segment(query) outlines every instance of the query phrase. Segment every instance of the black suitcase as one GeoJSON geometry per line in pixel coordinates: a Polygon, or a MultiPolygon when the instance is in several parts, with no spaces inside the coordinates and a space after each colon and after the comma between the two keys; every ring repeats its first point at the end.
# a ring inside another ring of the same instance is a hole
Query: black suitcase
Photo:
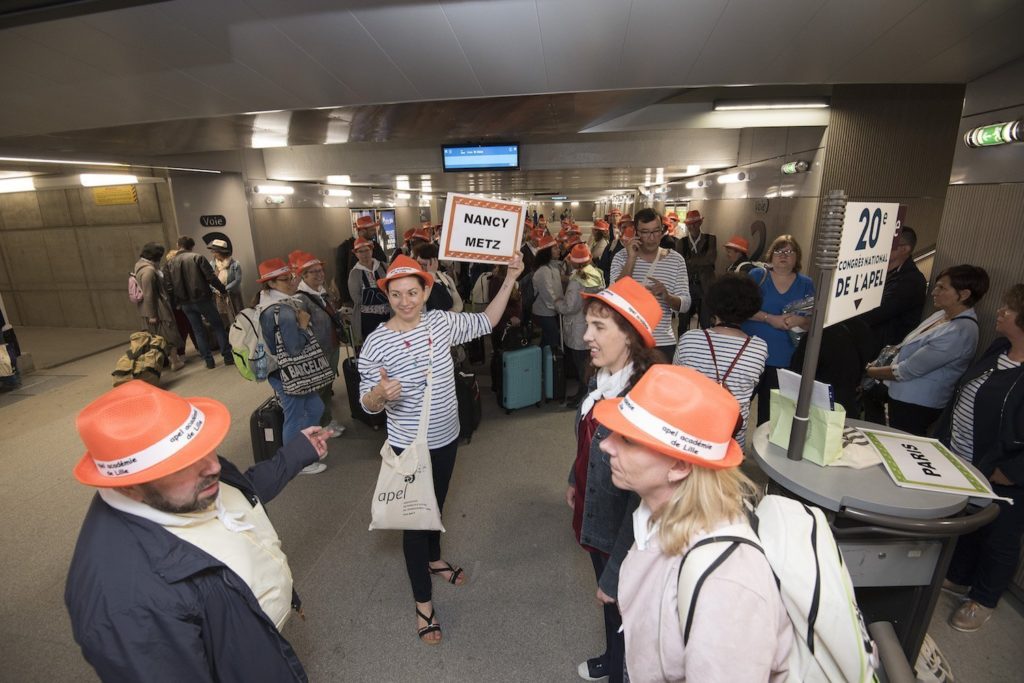
{"type": "Polygon", "coordinates": [[[473,433],[478,427],[482,418],[482,405],[479,385],[475,374],[456,371],[455,376],[455,381],[460,427],[460,438],[464,439],[467,444],[471,442],[473,433]]]}
{"type": "Polygon", "coordinates": [[[277,397],[273,396],[261,404],[252,414],[250,420],[250,429],[254,462],[257,463],[272,458],[283,445],[283,431],[284,417],[282,407],[277,397]]]}
{"type": "Polygon", "coordinates": [[[549,400],[564,401],[566,394],[565,358],[561,351],[550,347],[543,347],[543,370],[545,399],[549,400]]]}
{"type": "Polygon", "coordinates": [[[468,361],[470,365],[482,365],[485,361],[486,352],[485,348],[484,337],[478,337],[468,342],[465,346],[468,356],[468,361]]]}
{"type": "Polygon", "coordinates": [[[360,381],[356,358],[349,357],[342,360],[342,373],[346,388],[351,413],[353,418],[362,422],[376,430],[378,430],[386,424],[386,411],[374,414],[367,413],[360,402],[359,391],[359,385],[360,381]]]}

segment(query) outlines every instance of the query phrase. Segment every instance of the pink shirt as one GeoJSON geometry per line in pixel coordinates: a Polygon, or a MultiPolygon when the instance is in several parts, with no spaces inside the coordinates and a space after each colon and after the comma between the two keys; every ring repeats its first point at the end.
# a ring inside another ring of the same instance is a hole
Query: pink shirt
{"type": "MultiPolygon", "coordinates": [[[[627,670],[632,683],[686,681],[705,683],[726,683],[764,681],[777,682],[785,680],[788,669],[787,661],[793,642],[792,628],[767,561],[757,549],[742,545],[706,579],[699,592],[688,642],[684,648],[677,601],[677,579],[681,556],[667,556],[661,552],[655,533],[641,534],[623,562],[620,573],[618,599],[623,621],[627,670]]],[[[635,514],[646,523],[650,512],[642,505],[635,514]]],[[[715,530],[726,534],[729,525],[723,525],[715,530]]],[[[694,537],[694,543],[709,534],[694,537]]]]}

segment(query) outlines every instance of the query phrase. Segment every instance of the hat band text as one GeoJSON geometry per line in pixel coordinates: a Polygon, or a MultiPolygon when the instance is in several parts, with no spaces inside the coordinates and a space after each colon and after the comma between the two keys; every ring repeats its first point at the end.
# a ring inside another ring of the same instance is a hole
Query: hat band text
{"type": "Polygon", "coordinates": [[[604,289],[595,296],[607,299],[616,304],[616,308],[624,312],[643,326],[644,329],[653,334],[653,330],[647,321],[633,305],[624,297],[609,289],[604,289]]]}
{"type": "Polygon", "coordinates": [[[627,396],[620,401],[618,408],[623,417],[651,437],[678,451],[709,461],[721,461],[727,456],[729,442],[713,442],[702,439],[677,428],[659,418],[635,403],[627,396]]]}
{"type": "Polygon", "coordinates": [[[195,406],[191,406],[191,410],[186,420],[177,428],[154,444],[129,456],[113,461],[97,460],[94,456],[93,461],[102,477],[115,478],[131,475],[156,465],[173,456],[197,436],[205,424],[205,414],[195,406]]]}

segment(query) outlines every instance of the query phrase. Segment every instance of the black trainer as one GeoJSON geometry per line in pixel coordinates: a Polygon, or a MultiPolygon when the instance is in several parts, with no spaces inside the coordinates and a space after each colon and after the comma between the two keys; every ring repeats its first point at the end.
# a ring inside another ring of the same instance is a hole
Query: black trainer
{"type": "Polygon", "coordinates": [[[590,681],[599,681],[606,680],[609,676],[606,657],[594,657],[578,665],[578,674],[583,680],[590,681]]]}

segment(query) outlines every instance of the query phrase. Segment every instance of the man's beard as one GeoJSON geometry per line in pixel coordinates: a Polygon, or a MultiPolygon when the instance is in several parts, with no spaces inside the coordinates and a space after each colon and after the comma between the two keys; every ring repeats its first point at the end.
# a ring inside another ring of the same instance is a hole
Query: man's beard
{"type": "Polygon", "coordinates": [[[202,479],[198,482],[191,500],[181,504],[175,504],[168,500],[156,489],[147,484],[140,485],[139,489],[143,496],[142,502],[159,511],[174,514],[182,514],[201,511],[211,507],[216,497],[215,495],[203,500],[199,500],[199,493],[219,480],[219,476],[213,476],[202,479]]]}

